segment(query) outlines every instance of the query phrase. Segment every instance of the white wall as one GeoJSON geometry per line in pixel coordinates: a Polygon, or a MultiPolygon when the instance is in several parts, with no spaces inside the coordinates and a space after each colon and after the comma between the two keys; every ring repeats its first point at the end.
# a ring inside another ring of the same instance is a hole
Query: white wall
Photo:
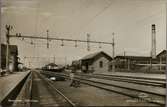
{"type": "Polygon", "coordinates": [[[91,67],[93,67],[95,72],[108,72],[109,68],[109,63],[108,65],[109,61],[107,58],[103,57],[100,58],[93,63],[91,67]],[[103,67],[101,69],[99,65],[100,61],[104,62],[103,63],[103,67]]]}

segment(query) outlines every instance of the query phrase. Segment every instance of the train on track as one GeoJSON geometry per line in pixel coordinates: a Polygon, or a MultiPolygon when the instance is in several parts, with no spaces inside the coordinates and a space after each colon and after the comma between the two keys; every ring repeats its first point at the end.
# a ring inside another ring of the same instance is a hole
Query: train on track
{"type": "Polygon", "coordinates": [[[58,65],[54,63],[50,63],[48,64],[43,67],[42,68],[43,71],[49,71],[56,72],[60,72],[64,71],[64,67],[60,65],[58,65]]]}

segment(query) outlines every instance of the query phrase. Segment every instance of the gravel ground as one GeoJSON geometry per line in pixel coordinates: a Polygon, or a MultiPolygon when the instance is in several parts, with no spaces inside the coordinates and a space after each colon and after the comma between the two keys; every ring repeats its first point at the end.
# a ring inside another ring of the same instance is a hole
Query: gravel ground
{"type": "Polygon", "coordinates": [[[149,103],[142,101],[140,101],[136,99],[126,96],[116,93],[107,91],[90,86],[82,84],[81,83],[81,87],[76,88],[68,86],[70,85],[70,81],[66,80],[67,81],[55,81],[54,84],[57,89],[58,89],[66,96],[70,99],[76,104],[82,106],[157,106],[157,105],[149,103]]]}

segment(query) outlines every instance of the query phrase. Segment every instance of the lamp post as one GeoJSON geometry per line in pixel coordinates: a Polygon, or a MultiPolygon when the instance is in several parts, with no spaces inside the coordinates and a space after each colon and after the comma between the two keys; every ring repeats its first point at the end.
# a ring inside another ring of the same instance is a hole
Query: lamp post
{"type": "Polygon", "coordinates": [[[113,31],[112,36],[113,34],[112,45],[113,49],[112,58],[113,56],[112,65],[112,71],[115,72],[115,58],[114,60],[115,54],[115,44],[114,37],[115,33],[113,31]]]}

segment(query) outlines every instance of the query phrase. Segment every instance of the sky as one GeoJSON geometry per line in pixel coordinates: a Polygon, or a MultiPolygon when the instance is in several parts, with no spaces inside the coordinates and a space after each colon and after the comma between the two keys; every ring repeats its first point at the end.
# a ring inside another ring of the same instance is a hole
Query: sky
{"type": "MultiPolygon", "coordinates": [[[[166,49],[166,0],[2,0],[1,17],[2,15],[1,24],[2,29],[1,32],[1,40],[4,44],[6,39],[5,36],[5,25],[9,24],[13,26],[13,31],[12,29],[11,34],[21,33],[22,35],[33,36],[37,36],[46,37],[46,30],[49,29],[49,37],[78,39],[85,40],[88,32],[91,35],[89,40],[112,42],[112,34],[114,31],[115,47],[115,51],[116,55],[122,55],[125,51],[125,55],[148,56],[150,55],[151,47],[151,25],[154,24],[156,25],[156,52],[157,54],[164,49],[166,49]]],[[[87,45],[83,43],[77,43],[78,47],[74,47],[75,43],[71,42],[64,42],[63,48],[61,45],[61,41],[55,41],[51,40],[49,43],[49,47],[47,50],[46,44],[46,40],[40,40],[11,38],[10,43],[14,45],[18,45],[19,52],[19,56],[22,62],[29,66],[34,66],[32,67],[41,66],[47,63],[55,61],[57,63],[64,64],[71,63],[72,60],[77,60],[90,53],[93,53],[99,51],[103,51],[112,56],[112,45],[100,45],[103,47],[99,49],[99,44],[90,44],[91,46],[90,51],[87,51],[87,45]]]]}

